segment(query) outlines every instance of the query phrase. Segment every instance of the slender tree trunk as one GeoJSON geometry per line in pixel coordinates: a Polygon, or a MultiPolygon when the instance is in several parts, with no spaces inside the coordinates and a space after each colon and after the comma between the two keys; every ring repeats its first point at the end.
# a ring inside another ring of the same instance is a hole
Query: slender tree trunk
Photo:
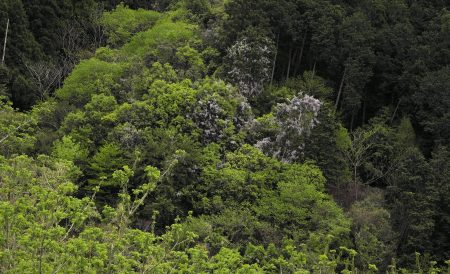
{"type": "Polygon", "coordinates": [[[7,21],[5,33],[5,36],[3,48],[2,60],[2,64],[4,64],[5,56],[6,49],[7,39],[9,27],[9,19],[8,17],[7,21]]]}
{"type": "Polygon", "coordinates": [[[277,40],[275,54],[272,66],[272,70],[270,84],[271,86],[273,83],[274,76],[276,63],[278,54],[279,38],[280,34],[278,32],[277,36],[277,40]]]}
{"type": "Polygon", "coordinates": [[[342,76],[340,85],[339,89],[338,94],[335,105],[335,111],[337,111],[338,106],[342,92],[344,83],[345,81],[346,71],[346,67],[344,70],[343,76],[342,76]]]}
{"type": "Polygon", "coordinates": [[[298,62],[296,62],[294,69],[294,75],[297,75],[298,70],[301,66],[302,58],[307,35],[307,31],[306,31],[302,41],[302,43],[300,51],[298,58],[299,59],[298,62]]]}
{"type": "Polygon", "coordinates": [[[292,46],[290,46],[289,52],[288,63],[286,77],[286,82],[289,79],[291,66],[292,54],[292,46]]]}
{"type": "Polygon", "coordinates": [[[391,118],[391,119],[390,123],[392,124],[396,116],[398,110],[401,103],[401,100],[403,99],[400,98],[397,104],[393,114],[391,118]]]}
{"type": "Polygon", "coordinates": [[[313,79],[315,77],[316,65],[316,59],[315,59],[313,67],[312,76],[313,79]]]}
{"type": "Polygon", "coordinates": [[[290,76],[294,76],[296,75],[294,70],[295,70],[296,61],[298,58],[299,53],[300,49],[300,48],[294,46],[293,51],[293,53],[291,61],[291,65],[290,76]]]}

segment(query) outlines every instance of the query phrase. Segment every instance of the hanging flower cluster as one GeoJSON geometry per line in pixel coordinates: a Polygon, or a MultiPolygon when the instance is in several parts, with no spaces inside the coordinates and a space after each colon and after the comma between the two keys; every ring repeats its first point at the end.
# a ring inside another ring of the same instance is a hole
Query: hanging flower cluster
{"type": "Polygon", "coordinates": [[[242,38],[228,49],[227,59],[229,60],[230,70],[227,72],[230,79],[238,88],[240,92],[244,97],[249,98],[257,95],[263,91],[264,84],[270,80],[271,57],[273,54],[271,48],[271,40],[267,38],[263,38],[262,41],[251,41],[246,38],[242,38]]]}
{"type": "Polygon", "coordinates": [[[198,102],[198,106],[194,114],[194,120],[196,124],[199,128],[203,130],[202,138],[202,142],[205,143],[215,142],[223,138],[224,130],[229,123],[227,119],[223,119],[224,117],[223,110],[219,104],[214,98],[211,98],[207,100],[202,100],[198,102]]]}
{"type": "Polygon", "coordinates": [[[285,162],[293,162],[301,156],[305,145],[305,139],[310,135],[311,131],[319,122],[317,117],[322,104],[318,99],[308,95],[298,95],[287,103],[282,103],[277,105],[276,111],[272,122],[277,125],[276,135],[264,138],[255,145],[268,155],[276,157],[285,162]]]}

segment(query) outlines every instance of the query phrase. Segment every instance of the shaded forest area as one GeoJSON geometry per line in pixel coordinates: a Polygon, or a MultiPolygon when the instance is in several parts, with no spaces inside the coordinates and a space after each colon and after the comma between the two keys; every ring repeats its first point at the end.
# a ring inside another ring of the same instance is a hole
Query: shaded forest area
{"type": "Polygon", "coordinates": [[[406,273],[447,273],[450,269],[450,2],[443,0],[251,0],[174,0],[146,1],[4,0],[0,2],[0,39],[5,57],[0,66],[0,273],[406,273]]]}

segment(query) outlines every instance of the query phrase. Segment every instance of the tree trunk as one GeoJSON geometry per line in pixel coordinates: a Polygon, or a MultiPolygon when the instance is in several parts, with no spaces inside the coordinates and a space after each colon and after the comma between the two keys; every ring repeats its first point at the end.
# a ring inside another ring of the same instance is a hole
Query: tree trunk
{"type": "Polygon", "coordinates": [[[291,65],[290,76],[294,76],[296,75],[294,71],[296,63],[296,61],[298,58],[299,53],[300,49],[300,48],[294,46],[293,49],[293,54],[291,60],[291,65]]]}
{"type": "Polygon", "coordinates": [[[335,111],[337,111],[338,106],[342,92],[343,86],[345,81],[346,71],[346,67],[344,70],[343,76],[342,76],[340,85],[339,89],[338,94],[335,105],[335,111]]]}
{"type": "Polygon", "coordinates": [[[400,98],[397,104],[393,114],[391,118],[390,124],[391,123],[392,124],[394,120],[398,110],[401,103],[401,100],[403,99],[400,98]]]}
{"type": "Polygon", "coordinates": [[[301,66],[302,58],[307,35],[307,31],[306,31],[302,41],[302,44],[298,58],[299,59],[298,62],[296,62],[294,69],[294,75],[297,75],[298,71],[298,70],[301,66]]]}
{"type": "Polygon", "coordinates": [[[6,49],[7,39],[9,27],[9,19],[8,17],[7,21],[5,33],[5,36],[3,48],[2,60],[2,64],[4,64],[5,56],[6,49]]]}
{"type": "Polygon", "coordinates": [[[316,65],[316,59],[315,59],[313,67],[312,76],[313,79],[315,77],[316,65]]]}
{"type": "Polygon", "coordinates": [[[286,77],[286,82],[289,79],[291,66],[292,54],[292,46],[290,46],[288,59],[288,63],[286,77]]]}
{"type": "Polygon", "coordinates": [[[279,39],[280,34],[278,32],[277,36],[277,40],[275,54],[272,66],[272,70],[270,84],[271,86],[273,83],[274,76],[275,70],[275,69],[277,58],[278,53],[279,39]]]}

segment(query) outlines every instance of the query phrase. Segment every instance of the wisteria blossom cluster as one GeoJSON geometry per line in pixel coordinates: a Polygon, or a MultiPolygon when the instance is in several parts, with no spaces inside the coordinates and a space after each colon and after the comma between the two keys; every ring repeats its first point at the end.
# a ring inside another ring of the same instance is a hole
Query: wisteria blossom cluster
{"type": "Polygon", "coordinates": [[[307,95],[301,96],[295,96],[290,102],[278,104],[276,113],[276,117],[279,124],[282,129],[287,133],[299,135],[309,135],[311,130],[318,122],[317,117],[321,107],[322,103],[317,99],[311,96],[307,95]]]}
{"type": "Polygon", "coordinates": [[[262,92],[265,83],[270,79],[271,57],[273,54],[271,48],[271,40],[267,38],[263,38],[262,41],[250,41],[246,38],[242,38],[228,49],[227,59],[229,60],[231,66],[228,75],[233,83],[237,86],[240,92],[244,97],[249,98],[254,96],[262,92]]]}
{"type": "Polygon", "coordinates": [[[285,162],[292,162],[300,157],[304,149],[305,144],[304,139],[310,135],[312,129],[319,123],[318,116],[322,103],[317,99],[308,95],[304,95],[299,94],[287,103],[278,104],[274,118],[273,118],[278,127],[277,132],[274,136],[264,138],[255,145],[268,155],[276,157],[285,162]]]}
{"type": "Polygon", "coordinates": [[[205,101],[198,101],[198,107],[194,115],[194,120],[196,124],[199,128],[203,130],[202,142],[207,143],[217,141],[221,139],[223,134],[223,130],[228,122],[220,118],[223,111],[221,107],[218,102],[214,99],[210,99],[205,101]]]}
{"type": "Polygon", "coordinates": [[[244,99],[238,106],[236,112],[235,116],[233,119],[234,124],[237,130],[241,129],[245,127],[254,120],[254,115],[250,104],[244,99]]]}

